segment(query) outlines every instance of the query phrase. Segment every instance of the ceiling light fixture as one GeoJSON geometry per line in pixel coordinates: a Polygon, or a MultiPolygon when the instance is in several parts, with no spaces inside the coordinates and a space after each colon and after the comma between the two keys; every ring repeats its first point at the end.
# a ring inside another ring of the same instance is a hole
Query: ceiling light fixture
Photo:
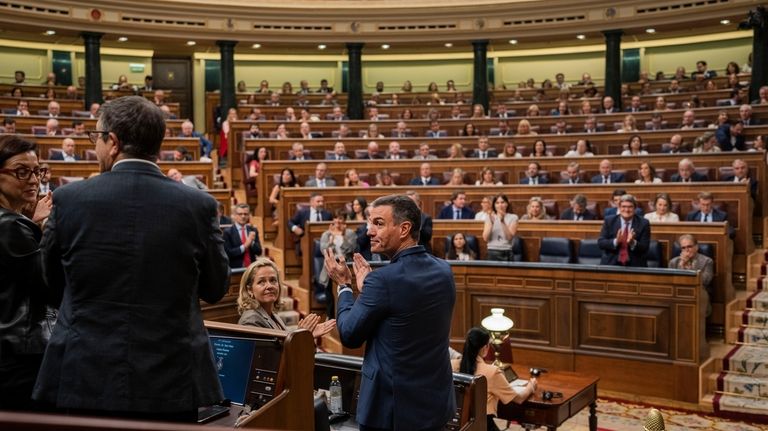
{"type": "Polygon", "coordinates": [[[262,45],[258,43],[254,43],[252,46],[253,49],[258,49],[262,47],[262,45]]]}
{"type": "Polygon", "coordinates": [[[324,44],[320,44],[316,47],[320,50],[324,50],[328,47],[324,44]]]}
{"type": "Polygon", "coordinates": [[[186,45],[191,46],[195,46],[196,44],[196,42],[194,41],[188,41],[187,40],[186,45]]]}
{"type": "Polygon", "coordinates": [[[510,41],[509,39],[509,44],[515,45],[518,44],[518,40],[516,39],[511,39],[510,41]]]}
{"type": "Polygon", "coordinates": [[[583,34],[580,34],[576,35],[576,38],[580,40],[585,40],[586,38],[587,37],[583,34]]]}
{"type": "Polygon", "coordinates": [[[447,48],[449,48],[453,47],[453,43],[448,42],[443,45],[447,48]]]}
{"type": "Polygon", "coordinates": [[[719,22],[723,25],[727,25],[731,23],[732,22],[728,19],[724,19],[719,22]]]}
{"type": "Polygon", "coordinates": [[[51,36],[56,34],[56,31],[54,30],[46,30],[44,34],[48,36],[51,36]]]}
{"type": "Polygon", "coordinates": [[[390,45],[388,44],[382,44],[381,47],[382,49],[386,50],[390,48],[390,45]]]}
{"type": "Polygon", "coordinates": [[[653,28],[648,28],[647,30],[646,28],[646,33],[651,34],[653,34],[657,31],[653,28]]]}
{"type": "Polygon", "coordinates": [[[124,36],[118,38],[118,42],[124,42],[128,41],[128,38],[124,36]]]}

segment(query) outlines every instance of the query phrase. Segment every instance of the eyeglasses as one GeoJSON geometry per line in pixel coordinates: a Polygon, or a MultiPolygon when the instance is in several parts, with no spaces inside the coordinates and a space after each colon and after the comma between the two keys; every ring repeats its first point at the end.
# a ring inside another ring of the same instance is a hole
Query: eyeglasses
{"type": "Polygon", "coordinates": [[[99,138],[99,135],[101,135],[103,140],[105,140],[109,133],[109,131],[96,130],[92,130],[86,132],[88,136],[91,143],[96,144],[99,138]]]}
{"type": "Polygon", "coordinates": [[[694,245],[688,245],[684,246],[681,246],[681,249],[685,250],[687,249],[691,249],[695,247],[694,245]]]}
{"type": "Polygon", "coordinates": [[[20,167],[15,169],[0,169],[0,173],[13,174],[19,181],[28,181],[34,174],[38,179],[48,174],[49,170],[48,168],[41,168],[31,169],[24,167],[20,167]]]}

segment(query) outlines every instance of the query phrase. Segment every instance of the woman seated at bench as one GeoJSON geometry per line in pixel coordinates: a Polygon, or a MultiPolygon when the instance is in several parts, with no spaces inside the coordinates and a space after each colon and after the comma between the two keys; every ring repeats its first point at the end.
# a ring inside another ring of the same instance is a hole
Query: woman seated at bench
{"type": "MultiPolygon", "coordinates": [[[[238,323],[242,325],[247,325],[286,331],[287,327],[277,312],[281,307],[282,282],[276,264],[267,258],[260,257],[245,270],[241,280],[238,301],[238,312],[241,316],[238,323]]],[[[331,331],[335,326],[335,319],[331,319],[324,322],[316,314],[312,313],[305,318],[298,322],[298,328],[306,329],[312,332],[314,337],[321,337],[331,331]]]]}
{"type": "Polygon", "coordinates": [[[462,358],[451,361],[454,371],[472,375],[483,375],[487,381],[487,431],[500,431],[494,420],[496,416],[499,401],[506,404],[512,401],[519,404],[523,403],[529,396],[535,392],[537,384],[536,378],[532,377],[526,385],[520,388],[519,392],[511,386],[500,369],[493,365],[485,363],[484,358],[491,348],[490,343],[490,333],[483,328],[473,327],[467,334],[463,351],[462,358]]]}

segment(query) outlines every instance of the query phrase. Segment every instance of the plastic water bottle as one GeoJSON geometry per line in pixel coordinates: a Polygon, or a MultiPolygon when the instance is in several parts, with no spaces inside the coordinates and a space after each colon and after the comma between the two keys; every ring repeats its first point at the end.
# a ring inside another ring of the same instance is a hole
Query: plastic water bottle
{"type": "Polygon", "coordinates": [[[330,409],[331,413],[343,413],[342,402],[342,388],[338,376],[332,376],[330,387],[330,409]]]}

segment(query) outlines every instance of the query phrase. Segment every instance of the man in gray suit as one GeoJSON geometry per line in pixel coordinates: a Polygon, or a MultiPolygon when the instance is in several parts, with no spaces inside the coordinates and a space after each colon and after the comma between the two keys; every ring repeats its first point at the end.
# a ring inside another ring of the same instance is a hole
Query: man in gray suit
{"type": "Polygon", "coordinates": [[[223,398],[198,300],[214,303],[221,299],[229,287],[229,269],[217,216],[217,201],[210,195],[167,178],[155,163],[166,130],[163,112],[144,97],[128,96],[112,100],[103,106],[95,130],[88,133],[94,145],[102,175],[55,190],[55,206],[47,223],[41,246],[50,290],[62,300],[57,321],[44,356],[33,398],[67,411],[156,420],[196,421],[198,407],[214,404],[223,398]]]}
{"type": "Polygon", "coordinates": [[[305,187],[316,187],[321,188],[328,187],[332,187],[336,186],[336,181],[332,178],[326,177],[327,167],[326,163],[321,162],[316,165],[315,176],[307,181],[305,184],[305,187]]]}

